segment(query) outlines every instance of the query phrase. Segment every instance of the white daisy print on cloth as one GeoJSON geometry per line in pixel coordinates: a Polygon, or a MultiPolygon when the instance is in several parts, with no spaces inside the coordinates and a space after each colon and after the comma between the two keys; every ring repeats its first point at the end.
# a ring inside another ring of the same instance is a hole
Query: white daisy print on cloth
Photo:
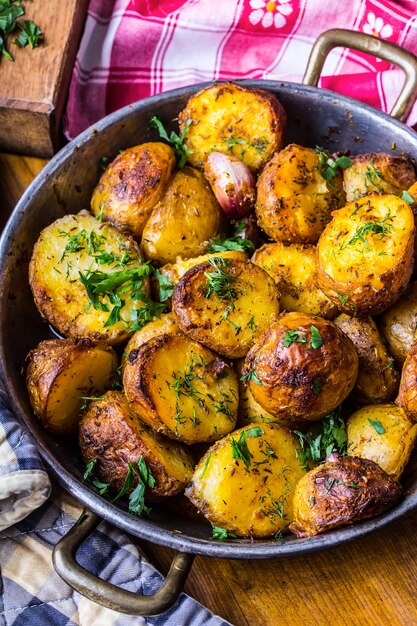
{"type": "Polygon", "coordinates": [[[256,25],[260,22],[265,29],[273,26],[278,29],[286,25],[286,16],[290,15],[293,11],[293,7],[291,5],[291,0],[278,0],[274,1],[258,0],[250,0],[250,6],[253,10],[248,17],[251,24],[256,25]]]}
{"type": "Polygon", "coordinates": [[[370,12],[367,17],[368,22],[363,26],[363,31],[367,34],[382,38],[387,39],[391,37],[393,33],[393,27],[389,24],[384,24],[382,17],[376,17],[374,13],[370,12]]]}

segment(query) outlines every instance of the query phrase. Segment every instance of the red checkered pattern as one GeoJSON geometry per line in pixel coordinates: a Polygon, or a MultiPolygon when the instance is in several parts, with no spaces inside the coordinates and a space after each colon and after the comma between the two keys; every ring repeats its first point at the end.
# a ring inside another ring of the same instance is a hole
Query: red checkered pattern
{"type": "MultiPolygon", "coordinates": [[[[327,0],[91,0],[85,29],[72,78],[66,118],[66,135],[72,138],[103,116],[126,104],[174,88],[203,81],[246,78],[273,79],[301,82],[311,47],[319,33],[330,28],[347,28],[371,34],[396,43],[417,53],[417,2],[413,0],[352,0],[334,2],[327,0]]],[[[321,86],[351,96],[387,111],[391,109],[403,82],[402,71],[383,61],[362,53],[338,48],[331,52],[325,64],[321,86]]],[[[407,121],[412,125],[417,124],[417,105],[407,121]]]]}

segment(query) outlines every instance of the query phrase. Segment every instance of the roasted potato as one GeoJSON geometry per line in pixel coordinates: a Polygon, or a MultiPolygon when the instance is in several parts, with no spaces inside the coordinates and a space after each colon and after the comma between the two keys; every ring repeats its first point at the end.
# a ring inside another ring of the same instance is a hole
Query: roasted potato
{"type": "Polygon", "coordinates": [[[278,242],[264,245],[255,252],[252,258],[253,263],[263,268],[274,279],[280,293],[280,309],[288,311],[296,311],[332,319],[337,313],[337,308],[331,300],[316,286],[316,246],[310,245],[278,242]]]}
{"type": "Polygon", "coordinates": [[[246,357],[243,376],[253,397],[264,409],[277,418],[297,423],[301,421],[314,421],[333,410],[347,397],[355,384],[358,368],[358,356],[350,339],[336,326],[331,322],[315,316],[293,312],[281,314],[252,348],[246,357]]]}
{"type": "Polygon", "coordinates": [[[248,256],[245,252],[237,251],[226,251],[224,252],[219,252],[202,255],[188,259],[180,259],[174,264],[167,264],[161,267],[160,272],[164,275],[169,277],[169,278],[174,286],[189,269],[204,262],[208,262],[210,258],[219,257],[229,259],[236,259],[244,262],[248,260],[248,256]]]}
{"type": "Polygon", "coordinates": [[[166,186],[174,171],[176,160],[173,150],[167,144],[156,142],[142,144],[125,150],[116,157],[110,164],[102,175],[93,193],[91,201],[91,209],[94,215],[101,216],[119,229],[133,235],[137,240],[141,237],[143,229],[155,206],[162,196],[166,186]]]}
{"type": "Polygon", "coordinates": [[[293,518],[292,499],[295,486],[305,473],[301,468],[297,456],[297,440],[289,431],[278,426],[251,424],[246,427],[233,432],[212,446],[196,467],[192,481],[186,490],[186,495],[212,524],[218,525],[240,537],[268,537],[286,529],[293,518]]]}
{"type": "Polygon", "coordinates": [[[410,349],[415,339],[417,324],[417,282],[412,282],[402,297],[380,317],[378,323],[381,334],[388,347],[390,354],[395,358],[399,365],[403,364],[410,349]]]}
{"type": "Polygon", "coordinates": [[[137,244],[131,239],[122,235],[109,224],[102,224],[89,214],[65,215],[44,229],[35,245],[29,267],[29,279],[36,305],[40,313],[64,336],[76,338],[86,338],[111,344],[120,343],[132,334],[131,326],[136,310],[146,305],[134,295],[138,290],[148,295],[149,287],[148,277],[149,267],[143,265],[137,244]]]}
{"type": "Polygon", "coordinates": [[[142,239],[142,248],[147,258],[156,262],[160,265],[175,262],[178,256],[185,258],[194,257],[204,253],[209,245],[209,240],[217,236],[221,229],[222,219],[221,209],[208,183],[201,172],[190,167],[186,167],[176,173],[168,185],[165,195],[154,209],[144,229],[142,239]]]}
{"type": "Polygon", "coordinates": [[[417,342],[414,342],[407,356],[402,369],[399,392],[396,402],[399,406],[403,408],[407,415],[413,422],[417,422],[417,342]]]}
{"type": "Polygon", "coordinates": [[[263,90],[251,89],[232,83],[221,83],[208,86],[190,98],[186,106],[179,114],[179,124],[181,132],[186,132],[185,143],[190,152],[188,159],[193,166],[202,169],[207,156],[213,151],[231,154],[242,161],[254,172],[259,171],[268,160],[281,146],[286,117],[284,110],[275,96],[263,90]]]}
{"type": "Polygon", "coordinates": [[[177,439],[189,444],[214,441],[229,433],[235,426],[238,408],[238,387],[236,375],[231,367],[219,357],[202,345],[181,334],[168,334],[152,338],[138,348],[128,353],[123,375],[124,388],[130,407],[141,419],[153,429],[173,439],[177,439]]]}
{"type": "Polygon", "coordinates": [[[72,434],[77,432],[84,397],[100,395],[110,386],[112,376],[118,365],[116,354],[111,347],[101,344],[97,344],[87,339],[82,340],[68,339],[53,339],[43,341],[29,353],[26,382],[33,411],[46,429],[59,435],[72,434]]]}
{"type": "Polygon", "coordinates": [[[265,271],[252,263],[228,258],[215,257],[206,262],[195,266],[186,272],[174,288],[172,303],[177,323],[183,332],[219,353],[232,358],[244,356],[258,335],[262,333],[277,316],[279,311],[279,295],[273,280],[265,271]]]}
{"type": "Polygon", "coordinates": [[[386,404],[382,405],[372,405],[364,407],[352,414],[347,420],[348,454],[368,459],[375,462],[386,472],[395,479],[399,479],[409,459],[417,437],[417,424],[413,424],[407,416],[404,410],[394,404],[386,404]]]}
{"type": "Polygon", "coordinates": [[[333,218],[320,237],[318,244],[318,285],[324,292],[340,309],[351,315],[372,315],[382,312],[395,302],[406,288],[413,269],[414,221],[412,210],[407,203],[396,196],[371,194],[348,204],[343,208],[333,213],[333,218]]]}
{"type": "Polygon", "coordinates": [[[122,357],[122,363],[123,369],[126,362],[127,356],[134,350],[136,350],[150,339],[157,336],[168,334],[179,333],[180,330],[176,323],[173,313],[167,313],[162,315],[158,318],[148,323],[141,329],[134,333],[127,344],[122,357]]]}
{"type": "Polygon", "coordinates": [[[398,390],[399,380],[399,375],[394,366],[394,360],[388,353],[382,341],[376,325],[373,319],[369,317],[353,318],[341,313],[333,322],[351,339],[359,357],[359,367],[357,379],[352,392],[353,399],[362,404],[369,404],[386,402],[392,399],[398,390]]]}
{"type": "Polygon", "coordinates": [[[149,430],[130,409],[123,393],[111,390],[100,399],[91,403],[88,410],[80,422],[79,441],[82,456],[85,462],[97,459],[95,470],[101,480],[112,485],[118,492],[124,486],[129,462],[135,465],[139,457],[143,457],[157,482],[147,496],[172,496],[181,492],[192,478],[194,466],[193,455],[181,443],[171,441],[149,430]]]}
{"type": "Polygon", "coordinates": [[[343,185],[346,195],[347,202],[351,202],[364,195],[374,192],[386,194],[402,195],[403,191],[408,189],[413,184],[416,179],[415,171],[411,161],[407,157],[380,153],[373,153],[369,154],[362,154],[352,157],[353,164],[344,170],[343,175],[343,185]]]}
{"type": "Polygon", "coordinates": [[[320,153],[315,150],[292,144],[275,154],[265,167],[258,178],[257,187],[256,213],[261,227],[272,240],[294,243],[316,243],[326,224],[330,221],[332,211],[343,206],[344,196],[342,185],[342,176],[339,172],[329,181],[323,177],[320,162],[320,153]]]}
{"type": "Polygon", "coordinates": [[[326,462],[307,473],[296,485],[293,502],[294,512],[294,520],[289,529],[299,537],[310,537],[350,523],[375,516],[384,512],[396,503],[402,493],[402,489],[399,483],[392,478],[373,461],[353,456],[346,456],[339,458],[329,458],[326,462]]]}
{"type": "Polygon", "coordinates": [[[275,417],[270,414],[266,411],[257,403],[246,384],[241,380],[244,363],[244,359],[240,359],[235,362],[235,368],[238,376],[239,386],[238,427],[245,426],[252,423],[264,423],[269,424],[278,422],[275,417]]]}

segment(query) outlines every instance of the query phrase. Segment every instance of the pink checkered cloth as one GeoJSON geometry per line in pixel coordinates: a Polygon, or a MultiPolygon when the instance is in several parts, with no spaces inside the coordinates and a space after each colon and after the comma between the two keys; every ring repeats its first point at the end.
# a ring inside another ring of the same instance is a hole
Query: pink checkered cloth
{"type": "MultiPolygon", "coordinates": [[[[346,28],[371,34],[396,43],[417,53],[417,2],[413,0],[182,0],[91,0],[86,24],[72,78],[66,114],[65,131],[68,138],[72,138],[105,115],[134,101],[171,89],[203,81],[249,78],[301,82],[312,45],[319,34],[330,28],[346,28]]],[[[359,52],[338,48],[330,53],[324,68],[320,86],[351,96],[389,112],[394,104],[403,82],[403,73],[386,62],[359,52]]],[[[417,105],[407,121],[414,126],[417,122],[417,105]]]]}

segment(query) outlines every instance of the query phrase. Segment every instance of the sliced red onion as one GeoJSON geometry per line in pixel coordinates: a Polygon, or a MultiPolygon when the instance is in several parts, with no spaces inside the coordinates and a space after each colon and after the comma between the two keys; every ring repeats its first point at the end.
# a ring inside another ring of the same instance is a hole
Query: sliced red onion
{"type": "Polygon", "coordinates": [[[256,196],[255,187],[255,177],[248,167],[241,161],[235,157],[218,152],[213,152],[209,154],[204,167],[204,173],[211,186],[214,193],[218,201],[227,217],[232,220],[239,219],[248,215],[254,206],[256,196]]]}

